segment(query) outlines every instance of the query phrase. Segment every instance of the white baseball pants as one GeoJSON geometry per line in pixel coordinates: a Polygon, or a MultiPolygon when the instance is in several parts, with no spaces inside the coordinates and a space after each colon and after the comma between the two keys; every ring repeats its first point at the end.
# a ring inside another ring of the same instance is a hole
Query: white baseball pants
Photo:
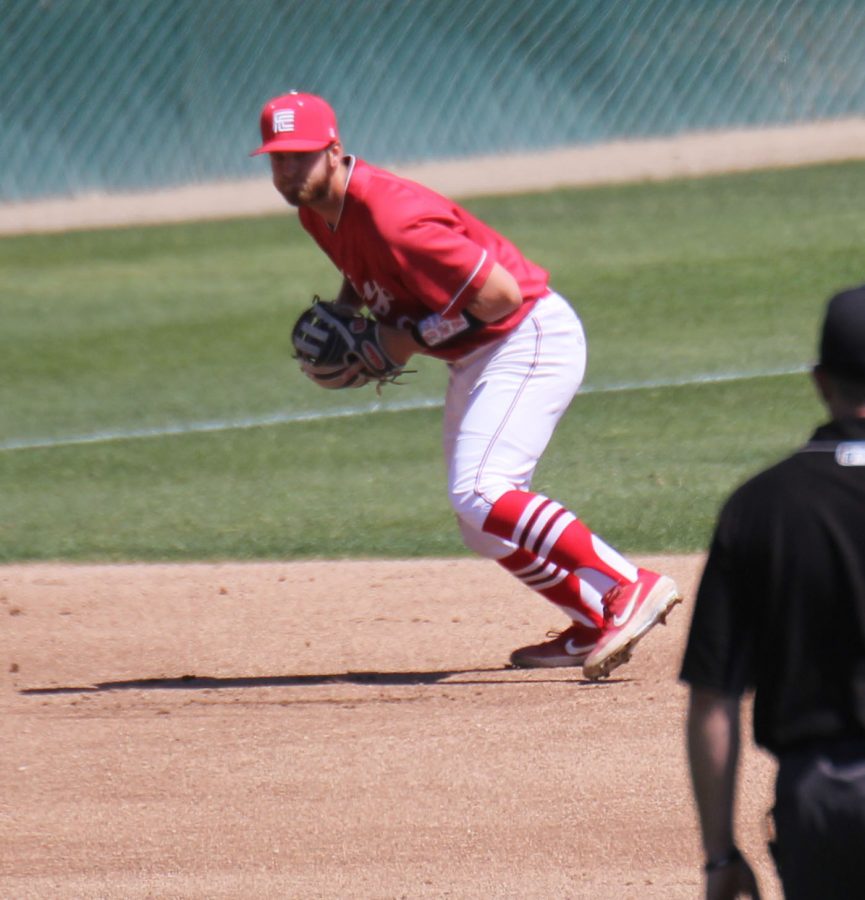
{"type": "Polygon", "coordinates": [[[465,544],[480,555],[499,560],[513,551],[516,545],[481,530],[493,503],[510,490],[529,490],[535,469],[559,421],[582,383],[587,357],[584,330],[577,315],[565,299],[553,292],[538,301],[529,316],[503,340],[475,351],[449,366],[450,376],[445,402],[443,438],[450,501],[458,519],[465,544]]]}

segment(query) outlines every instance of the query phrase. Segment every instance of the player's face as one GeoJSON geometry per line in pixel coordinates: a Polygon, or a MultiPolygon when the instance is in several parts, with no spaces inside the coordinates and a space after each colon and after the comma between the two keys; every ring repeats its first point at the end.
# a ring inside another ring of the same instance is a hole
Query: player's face
{"type": "Polygon", "coordinates": [[[330,185],[331,169],[329,162],[330,148],[322,150],[306,152],[276,152],[270,154],[273,184],[291,206],[299,207],[322,200],[328,195],[330,185]]]}

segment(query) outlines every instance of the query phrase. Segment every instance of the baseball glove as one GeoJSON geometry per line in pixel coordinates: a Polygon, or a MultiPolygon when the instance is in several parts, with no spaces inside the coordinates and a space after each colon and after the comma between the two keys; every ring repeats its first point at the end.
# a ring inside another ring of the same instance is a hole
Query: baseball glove
{"type": "Polygon", "coordinates": [[[388,357],[380,343],[378,322],[368,317],[329,301],[323,301],[316,296],[312,305],[300,315],[293,328],[292,343],[302,371],[317,384],[328,389],[359,387],[371,381],[381,383],[394,382],[404,369],[388,357]]]}

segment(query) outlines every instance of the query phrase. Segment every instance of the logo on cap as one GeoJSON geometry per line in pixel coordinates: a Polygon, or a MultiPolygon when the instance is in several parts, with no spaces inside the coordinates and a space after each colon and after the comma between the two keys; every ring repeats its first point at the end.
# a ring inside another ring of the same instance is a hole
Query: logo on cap
{"type": "Polygon", "coordinates": [[[281,133],[294,132],[295,128],[295,110],[291,109],[276,109],[273,114],[273,133],[281,133]]]}

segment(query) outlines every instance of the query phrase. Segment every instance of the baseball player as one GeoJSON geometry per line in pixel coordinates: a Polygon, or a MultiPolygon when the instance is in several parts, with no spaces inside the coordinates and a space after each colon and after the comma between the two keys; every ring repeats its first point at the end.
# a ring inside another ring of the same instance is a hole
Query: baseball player
{"type": "MultiPolygon", "coordinates": [[[[629,659],[633,645],[681,599],[672,579],[636,566],[592,532],[571,510],[531,489],[532,476],[558,422],[581,384],[587,360],[583,326],[569,303],[549,287],[548,272],[527,258],[507,239],[448,198],[343,152],[334,110],[319,96],[295,92],[269,100],[260,114],[262,144],[253,154],[269,154],[274,187],[299,213],[300,223],[344,276],[337,298],[314,323],[304,325],[300,347],[320,338],[337,312],[353,314],[366,306],[377,324],[364,341],[363,357],[375,361],[375,377],[399,372],[414,353],[440,358],[449,368],[443,435],[449,497],[467,547],[494,561],[564,611],[572,625],[550,640],[513,651],[511,665],[523,667],[581,666],[588,679],[601,678],[629,659]]],[[[360,362],[335,373],[304,364],[304,372],[325,387],[343,387],[367,380],[370,371],[360,362]]],[[[369,320],[359,318],[342,329],[348,339],[369,320]]]]}

